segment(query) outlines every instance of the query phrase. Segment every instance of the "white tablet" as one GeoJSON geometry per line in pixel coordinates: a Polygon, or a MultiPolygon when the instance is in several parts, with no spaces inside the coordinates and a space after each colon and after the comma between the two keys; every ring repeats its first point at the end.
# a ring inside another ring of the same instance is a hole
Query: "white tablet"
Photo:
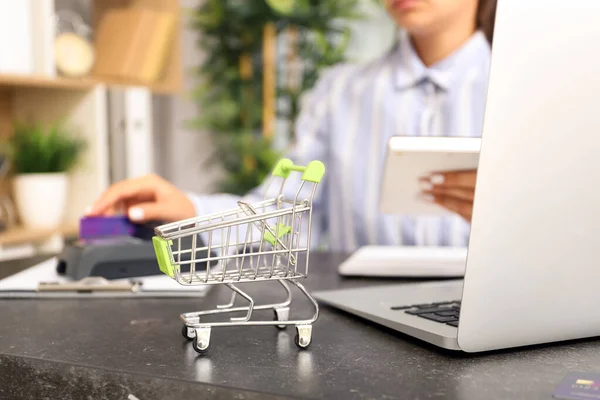
{"type": "Polygon", "coordinates": [[[421,192],[419,179],[433,172],[469,169],[474,169],[478,167],[481,138],[451,137],[409,137],[397,136],[390,138],[388,143],[381,190],[380,205],[380,212],[388,214],[417,215],[435,215],[450,214],[447,210],[440,206],[422,201],[418,198],[421,192]]]}

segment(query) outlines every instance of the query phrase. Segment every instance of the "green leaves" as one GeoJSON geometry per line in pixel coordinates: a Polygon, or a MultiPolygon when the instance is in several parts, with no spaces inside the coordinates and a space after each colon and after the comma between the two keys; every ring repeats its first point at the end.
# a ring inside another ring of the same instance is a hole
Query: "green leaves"
{"type": "Polygon", "coordinates": [[[7,142],[8,154],[15,173],[19,174],[36,173],[49,173],[66,172],[75,166],[86,146],[83,140],[73,136],[61,123],[55,123],[45,126],[39,123],[31,123],[20,122],[15,125],[14,133],[7,142]]]}
{"type": "Polygon", "coordinates": [[[298,88],[289,87],[280,67],[286,62],[288,51],[284,46],[278,46],[277,55],[279,62],[277,73],[277,103],[288,105],[275,111],[279,118],[287,118],[292,126],[298,114],[298,102],[301,94],[315,85],[322,69],[343,61],[349,39],[349,31],[344,25],[344,21],[361,17],[357,13],[357,4],[362,0],[207,0],[195,11],[191,24],[198,33],[197,47],[206,55],[196,71],[200,79],[200,83],[191,94],[202,115],[188,125],[196,129],[207,130],[212,133],[216,149],[210,160],[221,165],[228,175],[220,184],[219,189],[224,192],[242,195],[261,184],[281,155],[273,147],[271,141],[262,136],[263,84],[263,30],[266,24],[274,22],[281,44],[287,42],[289,28],[293,26],[297,33],[297,48],[295,53],[301,66],[298,88]],[[243,69],[240,65],[242,58],[249,60],[243,69]],[[249,76],[242,76],[242,70],[246,71],[249,76]]]}
{"type": "Polygon", "coordinates": [[[267,4],[277,12],[283,15],[287,15],[292,14],[296,6],[297,0],[266,0],[267,4]]]}

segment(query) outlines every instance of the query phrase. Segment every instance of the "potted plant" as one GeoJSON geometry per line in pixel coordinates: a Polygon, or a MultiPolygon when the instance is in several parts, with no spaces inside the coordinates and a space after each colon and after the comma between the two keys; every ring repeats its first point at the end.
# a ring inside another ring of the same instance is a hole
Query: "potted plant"
{"type": "Polygon", "coordinates": [[[68,173],[76,164],[85,148],[85,142],[73,134],[61,123],[44,124],[35,122],[17,122],[14,127],[14,131],[8,140],[8,149],[12,167],[14,196],[17,210],[22,224],[30,228],[51,229],[58,227],[61,223],[66,208],[68,184],[68,173]]]}
{"type": "Polygon", "coordinates": [[[220,164],[227,175],[219,183],[218,191],[242,195],[261,184],[281,157],[286,144],[295,140],[293,128],[299,113],[302,94],[313,88],[323,70],[347,60],[346,53],[351,37],[351,27],[341,22],[362,18],[363,12],[358,7],[364,0],[287,0],[223,1],[202,1],[194,13],[192,26],[199,34],[199,46],[207,55],[197,70],[200,80],[192,96],[203,113],[191,122],[191,126],[212,133],[215,150],[208,161],[220,164]],[[282,127],[274,130],[275,125],[282,127]]]}

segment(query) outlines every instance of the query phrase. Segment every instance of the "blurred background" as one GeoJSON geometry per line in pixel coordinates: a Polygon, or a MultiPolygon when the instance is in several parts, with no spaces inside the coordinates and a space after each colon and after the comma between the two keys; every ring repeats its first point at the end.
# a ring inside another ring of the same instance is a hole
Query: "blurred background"
{"type": "Polygon", "coordinates": [[[0,260],[29,257],[37,253],[59,251],[66,239],[77,236],[78,223],[85,210],[112,182],[156,172],[183,190],[199,193],[224,192],[241,194],[259,184],[278,157],[294,140],[293,124],[303,97],[328,67],[341,62],[365,63],[387,51],[395,40],[396,28],[377,0],[0,0],[0,260]]]}

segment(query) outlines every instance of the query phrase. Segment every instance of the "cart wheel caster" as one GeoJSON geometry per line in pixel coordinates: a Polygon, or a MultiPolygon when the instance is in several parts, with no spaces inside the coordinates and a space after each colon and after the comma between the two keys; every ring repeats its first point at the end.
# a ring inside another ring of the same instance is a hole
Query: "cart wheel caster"
{"type": "Polygon", "coordinates": [[[312,325],[307,325],[303,326],[296,326],[296,330],[297,332],[294,339],[295,345],[302,349],[306,348],[311,344],[312,329],[312,325]]]}
{"type": "MultiPolygon", "coordinates": [[[[289,317],[289,307],[286,307],[282,308],[278,308],[274,309],[274,320],[277,321],[288,321],[289,317]]],[[[276,325],[277,328],[281,330],[286,329],[287,325],[276,325]]]]}
{"type": "Polygon", "coordinates": [[[192,345],[194,349],[197,353],[203,354],[203,353],[207,352],[208,346],[207,344],[203,342],[201,343],[198,342],[198,338],[196,337],[195,337],[192,342],[192,345]]]}
{"type": "Polygon", "coordinates": [[[185,325],[184,324],[181,331],[184,338],[188,340],[192,340],[196,335],[195,329],[194,328],[190,328],[185,325]]]}
{"type": "Polygon", "coordinates": [[[195,337],[193,338],[192,345],[195,351],[202,354],[206,352],[209,346],[210,342],[210,338],[211,328],[209,327],[207,328],[201,328],[195,329],[195,337]]]}

